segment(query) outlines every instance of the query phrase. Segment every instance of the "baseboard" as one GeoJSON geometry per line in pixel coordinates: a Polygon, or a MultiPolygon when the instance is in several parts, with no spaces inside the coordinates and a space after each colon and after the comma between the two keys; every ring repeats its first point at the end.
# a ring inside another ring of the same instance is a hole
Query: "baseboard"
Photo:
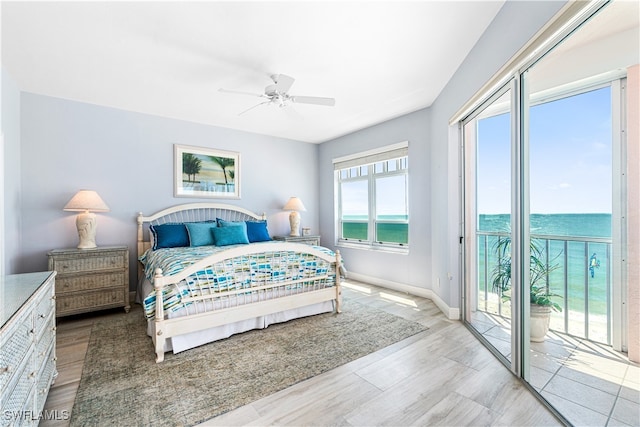
{"type": "Polygon", "coordinates": [[[450,307],[435,293],[431,290],[401,283],[378,278],[352,272],[348,272],[348,278],[393,290],[404,292],[417,296],[429,299],[434,302],[434,303],[449,320],[460,320],[460,309],[450,307]]]}

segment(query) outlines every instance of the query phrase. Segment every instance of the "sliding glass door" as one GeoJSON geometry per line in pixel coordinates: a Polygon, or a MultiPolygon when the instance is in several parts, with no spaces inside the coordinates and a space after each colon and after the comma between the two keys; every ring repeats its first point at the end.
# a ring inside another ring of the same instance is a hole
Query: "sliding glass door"
{"type": "Polygon", "coordinates": [[[514,74],[511,80],[493,93],[460,123],[463,142],[464,270],[463,315],[466,325],[516,374],[525,380],[572,424],[608,425],[618,423],[617,414],[626,403],[616,391],[622,389],[625,356],[627,329],[635,327],[626,323],[626,289],[625,272],[626,211],[625,142],[626,69],[639,64],[637,45],[623,37],[638,33],[638,20],[628,19],[635,5],[616,1],[579,23],[514,74]],[[617,22],[620,28],[612,28],[610,22],[617,22]]]}
{"type": "Polygon", "coordinates": [[[513,90],[510,83],[490,99],[472,116],[464,122],[464,142],[465,176],[471,178],[465,180],[466,251],[468,258],[466,273],[465,318],[480,335],[489,342],[505,360],[512,361],[512,332],[513,316],[510,285],[511,202],[511,185],[512,141],[514,130],[512,110],[513,90]],[[498,292],[501,288],[506,292],[498,292]]]}
{"type": "MultiPolygon", "coordinates": [[[[621,256],[622,246],[618,236],[624,235],[624,227],[613,219],[625,217],[621,209],[621,202],[625,195],[620,162],[614,162],[615,153],[620,153],[623,115],[625,77],[621,70],[608,70],[577,82],[564,82],[560,85],[542,90],[550,64],[566,52],[566,48],[551,52],[523,73],[525,127],[528,194],[527,224],[531,251],[530,268],[532,300],[529,327],[529,348],[524,359],[523,376],[549,403],[558,408],[572,408],[571,423],[582,424],[588,420],[595,425],[606,425],[617,422],[610,415],[618,404],[616,393],[619,373],[626,365],[609,364],[612,357],[622,360],[623,354],[616,355],[614,345],[614,335],[626,336],[626,325],[613,320],[624,317],[624,305],[614,302],[613,294],[620,294],[623,284],[620,279],[622,268],[613,261],[621,256]],[[535,326],[540,320],[545,322],[538,335],[535,326]],[[534,293],[541,298],[534,306],[534,293]]],[[[572,68],[571,64],[556,64],[554,68],[559,75],[567,74],[572,68]]]]}

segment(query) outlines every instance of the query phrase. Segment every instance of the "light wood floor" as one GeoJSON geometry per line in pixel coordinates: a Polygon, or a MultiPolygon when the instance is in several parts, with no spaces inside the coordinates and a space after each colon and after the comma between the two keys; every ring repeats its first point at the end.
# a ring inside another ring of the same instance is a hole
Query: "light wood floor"
{"type": "MultiPolygon", "coordinates": [[[[430,300],[351,281],[344,288],[344,296],[428,326],[428,330],[386,348],[208,421],[202,425],[341,425],[349,426],[400,425],[437,425],[458,426],[471,425],[520,426],[562,425],[559,421],[459,322],[447,319],[430,300]]],[[[100,314],[77,318],[59,319],[57,349],[59,375],[49,395],[45,410],[62,415],[71,410],[80,379],[92,324],[100,314]]],[[[42,421],[43,426],[66,426],[69,420],[42,421]]]]}

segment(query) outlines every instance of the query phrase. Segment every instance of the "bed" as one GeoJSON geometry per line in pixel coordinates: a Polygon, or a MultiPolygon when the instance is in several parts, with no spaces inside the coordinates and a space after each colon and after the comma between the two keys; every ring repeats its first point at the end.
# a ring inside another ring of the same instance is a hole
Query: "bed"
{"type": "Polygon", "coordinates": [[[233,205],[210,203],[193,203],[174,206],[149,216],[139,213],[137,220],[138,287],[135,301],[142,303],[147,321],[147,334],[153,339],[157,363],[163,362],[165,352],[177,353],[239,333],[302,317],[341,310],[341,292],[340,277],[344,272],[339,251],[334,252],[324,247],[271,240],[267,230],[266,217],[233,205]]]}

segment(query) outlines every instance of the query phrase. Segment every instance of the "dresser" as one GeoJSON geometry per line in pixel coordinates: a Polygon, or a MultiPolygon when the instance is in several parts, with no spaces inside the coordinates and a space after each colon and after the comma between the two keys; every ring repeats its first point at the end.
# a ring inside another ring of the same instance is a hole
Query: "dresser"
{"type": "Polygon", "coordinates": [[[55,272],[38,272],[0,277],[0,328],[0,426],[27,425],[37,425],[51,385],[56,376],[55,321],[55,272]]]}
{"type": "Polygon", "coordinates": [[[57,272],[56,283],[56,312],[58,317],[116,307],[123,307],[127,313],[130,309],[129,298],[129,257],[128,246],[112,246],[89,249],[58,249],[48,252],[49,269],[57,272]]]}
{"type": "Polygon", "coordinates": [[[273,239],[279,241],[302,243],[310,245],[319,246],[320,244],[320,235],[303,235],[301,236],[274,236],[273,239]]]}

